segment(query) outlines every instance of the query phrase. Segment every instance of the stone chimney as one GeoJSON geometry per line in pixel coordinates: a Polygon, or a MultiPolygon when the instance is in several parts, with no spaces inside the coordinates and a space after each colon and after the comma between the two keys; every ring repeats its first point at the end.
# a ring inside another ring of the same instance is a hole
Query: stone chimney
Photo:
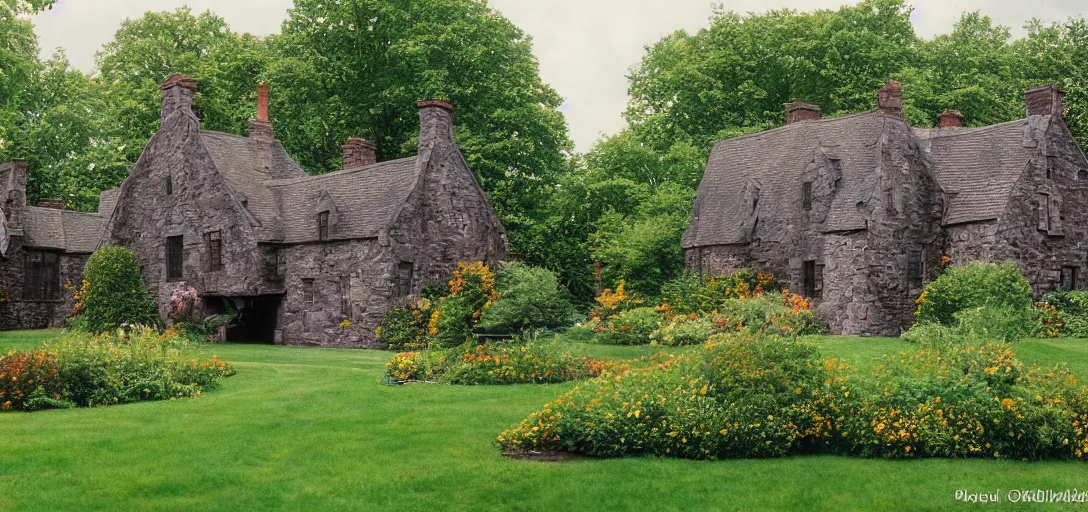
{"type": "Polygon", "coordinates": [[[811,120],[818,120],[822,118],[821,109],[819,106],[802,102],[794,98],[790,103],[785,103],[786,119],[787,125],[802,121],[811,120]]]}
{"type": "Polygon", "coordinates": [[[881,110],[888,114],[902,117],[901,83],[892,79],[886,85],[879,89],[878,94],[878,105],[881,110]]]}
{"type": "Polygon", "coordinates": [[[38,201],[36,206],[43,208],[58,209],[62,210],[65,209],[66,205],[65,201],[61,199],[57,198],[40,198],[38,201]]]}
{"type": "Polygon", "coordinates": [[[377,163],[376,150],[375,144],[362,138],[349,138],[342,147],[343,153],[343,169],[353,169],[368,166],[377,163]]]}
{"type": "Polygon", "coordinates": [[[1025,91],[1026,116],[1045,115],[1051,115],[1061,117],[1063,113],[1064,104],[1063,100],[1066,93],[1052,84],[1048,84],[1025,91]]]}
{"type": "Polygon", "coordinates": [[[0,187],[3,193],[3,211],[9,227],[16,229],[22,228],[22,207],[26,207],[26,188],[28,164],[24,161],[13,161],[7,164],[0,164],[0,187]]]}
{"type": "Polygon", "coordinates": [[[444,143],[453,144],[453,133],[454,111],[453,106],[447,101],[436,99],[431,99],[417,102],[417,107],[419,111],[420,124],[419,143],[419,154],[421,155],[435,144],[444,143]]]}
{"type": "Polygon", "coordinates": [[[168,78],[161,86],[163,96],[162,99],[161,116],[160,121],[165,121],[168,117],[176,112],[181,112],[189,115],[196,119],[195,113],[192,110],[193,98],[198,89],[198,84],[196,80],[190,77],[175,74],[168,78]]]}
{"type": "Polygon", "coordinates": [[[261,83],[257,89],[257,119],[249,119],[249,137],[253,139],[270,142],[274,140],[274,132],[272,123],[269,120],[268,110],[269,96],[269,89],[267,83],[261,83]]]}
{"type": "Polygon", "coordinates": [[[938,128],[953,127],[963,127],[963,123],[964,117],[959,110],[946,110],[938,115],[938,128]]]}

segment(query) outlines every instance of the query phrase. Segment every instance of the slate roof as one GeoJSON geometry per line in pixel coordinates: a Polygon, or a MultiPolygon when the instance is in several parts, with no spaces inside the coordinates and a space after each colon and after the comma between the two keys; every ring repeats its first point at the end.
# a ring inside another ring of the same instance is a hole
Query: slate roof
{"type": "Polygon", "coordinates": [[[1028,120],[1020,120],[978,128],[944,128],[918,134],[930,140],[930,156],[935,165],[935,173],[939,183],[945,192],[953,193],[942,224],[947,225],[997,219],[1006,207],[1012,188],[1028,167],[1029,161],[1035,149],[1024,145],[1028,120]]]}
{"type": "Polygon", "coordinates": [[[25,246],[61,250],[71,253],[90,253],[96,250],[104,228],[105,220],[103,216],[93,213],[28,206],[24,208],[24,220],[23,225],[25,246]]]}
{"type": "Polygon", "coordinates": [[[865,228],[865,219],[855,205],[866,189],[876,185],[872,178],[879,159],[879,142],[887,117],[879,110],[821,120],[802,121],[774,129],[718,142],[714,147],[696,197],[697,222],[691,223],[684,237],[684,247],[737,244],[746,242],[741,219],[748,217],[751,207],[742,201],[745,186],[752,179],[760,184],[759,212],[771,212],[788,204],[801,201],[801,177],[821,146],[834,146],[842,167],[842,177],[824,225],[824,231],[845,231],[865,228]]]}
{"type": "Polygon", "coordinates": [[[317,215],[328,206],[333,207],[330,217],[336,215],[335,224],[329,235],[329,240],[374,237],[392,221],[393,217],[412,191],[420,174],[417,156],[378,163],[370,166],[309,177],[271,181],[267,183],[279,201],[285,230],[283,243],[296,243],[318,240],[317,215]]]}
{"type": "Polygon", "coordinates": [[[272,142],[271,170],[260,169],[257,158],[257,142],[247,137],[201,130],[201,140],[236,198],[246,202],[246,207],[262,225],[258,235],[262,241],[289,243],[317,242],[317,215],[331,203],[334,211],[330,212],[333,224],[329,234],[330,240],[374,237],[392,221],[392,216],[407,199],[420,173],[415,156],[316,176],[307,175],[285,151],[279,142],[272,142]]]}

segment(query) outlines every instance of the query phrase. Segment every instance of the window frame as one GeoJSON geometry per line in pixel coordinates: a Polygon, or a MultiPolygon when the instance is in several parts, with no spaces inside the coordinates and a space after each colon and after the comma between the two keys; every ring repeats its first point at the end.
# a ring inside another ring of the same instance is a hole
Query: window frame
{"type": "Polygon", "coordinates": [[[804,211],[811,211],[812,207],[812,181],[807,181],[802,183],[802,207],[804,211]]]}
{"type": "Polygon", "coordinates": [[[165,190],[167,195],[172,195],[173,193],[173,184],[172,177],[171,175],[167,175],[165,183],[165,190]]]}
{"type": "Polygon", "coordinates": [[[414,262],[406,261],[402,261],[397,264],[395,275],[395,288],[394,293],[396,298],[402,298],[408,296],[411,292],[412,281],[414,278],[414,262]]]}
{"type": "Polygon", "coordinates": [[[302,286],[302,299],[304,304],[312,304],[316,303],[314,290],[315,280],[314,278],[301,278],[302,286]]]}
{"type": "Polygon", "coordinates": [[[318,241],[328,241],[329,237],[329,211],[318,212],[318,241]]]}
{"type": "Polygon", "coordinates": [[[61,258],[59,253],[51,251],[28,250],[24,251],[24,268],[22,298],[31,301],[54,301],[61,300],[60,289],[61,258]]]}
{"type": "Polygon", "coordinates": [[[816,298],[816,269],[817,265],[815,260],[807,260],[802,263],[802,277],[801,281],[802,295],[807,298],[816,298]]]}
{"type": "Polygon", "coordinates": [[[211,272],[220,271],[224,269],[222,254],[222,235],[221,230],[213,230],[205,233],[204,238],[206,251],[208,256],[207,265],[207,270],[211,272]]]}
{"type": "Polygon", "coordinates": [[[1073,266],[1063,266],[1060,271],[1059,286],[1063,291],[1074,291],[1078,289],[1078,276],[1080,268],[1073,266]],[[1069,287],[1065,287],[1068,283],[1069,287]]]}
{"type": "Polygon", "coordinates": [[[165,250],[166,277],[167,281],[174,281],[184,279],[184,235],[166,236],[165,250]]]}

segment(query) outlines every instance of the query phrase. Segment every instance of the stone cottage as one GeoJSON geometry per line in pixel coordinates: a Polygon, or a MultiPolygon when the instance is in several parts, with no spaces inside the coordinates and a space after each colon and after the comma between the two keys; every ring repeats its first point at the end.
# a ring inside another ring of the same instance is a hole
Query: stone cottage
{"type": "MultiPolygon", "coordinates": [[[[498,262],[507,256],[506,233],[453,139],[454,108],[441,99],[418,102],[420,129],[417,156],[377,163],[374,144],[361,139],[349,139],[343,146],[344,170],[309,177],[275,139],[268,113],[268,87],[258,87],[258,117],[250,122],[249,137],[203,130],[191,106],[199,84],[190,77],[174,76],[164,82],[160,129],[150,140],[121,188],[103,193],[98,215],[80,214],[101,223],[93,243],[73,247],[72,264],[100,243],[127,246],[136,254],[146,281],[164,312],[174,290],[186,284],[198,290],[200,315],[238,311],[237,325],[228,331],[228,339],[329,347],[374,347],[374,331],[390,306],[430,284],[446,280],[458,261],[498,262]]],[[[24,232],[30,223],[22,218],[24,232]]]]}
{"type": "Polygon", "coordinates": [[[1050,85],[1025,92],[1026,117],[1010,122],[984,127],[963,127],[963,115],[954,109],[939,114],[936,128],[913,128],[902,118],[901,85],[894,81],[879,90],[877,110],[822,120],[819,106],[796,101],[786,104],[786,126],[716,143],[696,197],[693,217],[683,239],[688,269],[720,274],[747,267],[776,273],[793,289],[815,299],[815,311],[835,333],[858,335],[896,335],[913,323],[914,302],[927,280],[939,273],[944,255],[959,263],[973,260],[1018,263],[1037,295],[1059,287],[1078,290],[1084,286],[1088,264],[1088,161],[1062,119],[1064,92],[1050,85]]]}

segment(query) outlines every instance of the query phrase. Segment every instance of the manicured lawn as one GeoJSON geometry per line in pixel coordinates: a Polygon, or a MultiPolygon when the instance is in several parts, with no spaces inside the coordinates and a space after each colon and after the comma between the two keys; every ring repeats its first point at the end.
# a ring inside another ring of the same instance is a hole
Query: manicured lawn
{"type": "MultiPolygon", "coordinates": [[[[954,501],[954,490],[1088,489],[1088,465],[1076,462],[1027,463],[985,460],[927,460],[893,461],[817,456],[764,460],[695,461],[643,458],[543,463],[502,458],[493,442],[495,436],[575,384],[463,387],[416,384],[396,388],[380,384],[388,352],[323,350],[251,345],[215,346],[215,353],[236,366],[239,373],[200,398],[92,409],[0,414],[0,510],[661,510],[945,510],[980,507],[954,501]]],[[[1068,361],[1081,378],[1088,378],[1088,340],[1032,340],[1017,345],[1017,352],[1025,361],[1068,361]]],[[[816,338],[827,357],[841,357],[863,369],[883,354],[911,349],[896,339],[816,338]]],[[[32,347],[53,332],[0,333],[0,349],[32,347]]],[[[602,357],[630,357],[654,352],[650,347],[593,347],[575,347],[602,357]]],[[[1047,504],[1045,510],[1065,510],[1061,504],[1047,504]]]]}

